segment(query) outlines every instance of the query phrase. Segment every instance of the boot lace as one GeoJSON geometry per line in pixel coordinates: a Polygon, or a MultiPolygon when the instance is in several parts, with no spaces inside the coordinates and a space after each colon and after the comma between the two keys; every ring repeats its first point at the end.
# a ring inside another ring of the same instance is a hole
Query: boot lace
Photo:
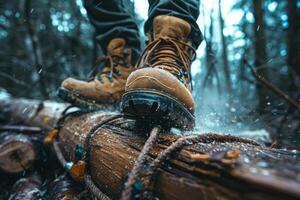
{"type": "Polygon", "coordinates": [[[127,68],[129,66],[124,57],[119,55],[110,55],[108,56],[104,56],[100,57],[96,60],[96,64],[95,66],[89,74],[88,82],[89,81],[93,81],[95,78],[95,73],[97,68],[99,68],[99,64],[100,65],[104,64],[105,65],[100,72],[96,73],[96,77],[103,85],[104,83],[103,77],[106,77],[111,83],[113,82],[113,78],[119,78],[117,77],[121,76],[121,72],[117,69],[117,66],[122,66],[127,68]]]}
{"type": "Polygon", "coordinates": [[[141,66],[141,68],[146,67],[152,66],[153,67],[157,66],[168,71],[177,77],[181,82],[185,83],[183,77],[189,81],[187,82],[191,82],[190,66],[192,62],[195,58],[196,52],[194,48],[188,44],[172,38],[167,38],[161,37],[148,44],[141,56],[136,66],[141,66]]]}

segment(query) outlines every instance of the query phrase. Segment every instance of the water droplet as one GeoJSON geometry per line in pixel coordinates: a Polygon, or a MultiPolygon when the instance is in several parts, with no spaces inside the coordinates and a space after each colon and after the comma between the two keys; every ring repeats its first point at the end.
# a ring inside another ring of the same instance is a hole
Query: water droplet
{"type": "Polygon", "coordinates": [[[263,161],[259,161],[261,162],[257,162],[256,165],[259,167],[265,168],[268,167],[268,163],[263,161]]]}
{"type": "Polygon", "coordinates": [[[250,163],[250,159],[247,157],[245,157],[244,160],[245,163],[250,163]]]}
{"type": "Polygon", "coordinates": [[[250,170],[251,173],[257,173],[259,171],[255,168],[251,167],[250,170]]]}
{"type": "Polygon", "coordinates": [[[261,173],[266,176],[269,176],[270,175],[270,171],[268,170],[262,170],[261,173]]]}
{"type": "Polygon", "coordinates": [[[22,113],[24,114],[26,112],[28,108],[27,107],[23,109],[22,113]]]}

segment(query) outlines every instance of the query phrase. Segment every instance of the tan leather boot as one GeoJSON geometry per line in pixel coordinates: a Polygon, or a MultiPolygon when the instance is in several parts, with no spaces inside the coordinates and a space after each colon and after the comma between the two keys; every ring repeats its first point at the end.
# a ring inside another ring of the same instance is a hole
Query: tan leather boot
{"type": "Polygon", "coordinates": [[[122,101],[121,109],[126,115],[151,121],[155,123],[166,124],[170,126],[187,129],[191,129],[194,125],[194,101],[191,92],[191,82],[190,67],[196,51],[190,45],[188,38],[191,31],[191,27],[189,23],[179,18],[171,16],[157,16],[153,22],[153,33],[149,34],[150,43],[148,44],[137,65],[137,69],[128,77],[125,90],[122,101]]]}
{"type": "Polygon", "coordinates": [[[124,92],[126,82],[127,78],[134,68],[131,63],[131,49],[125,47],[125,40],[121,38],[116,38],[111,40],[107,48],[107,56],[99,59],[99,61],[106,64],[102,71],[94,77],[88,81],[84,81],[78,80],[72,78],[68,78],[62,82],[62,84],[58,94],[60,98],[82,108],[95,109],[102,109],[110,106],[120,102],[121,97],[124,92]]]}

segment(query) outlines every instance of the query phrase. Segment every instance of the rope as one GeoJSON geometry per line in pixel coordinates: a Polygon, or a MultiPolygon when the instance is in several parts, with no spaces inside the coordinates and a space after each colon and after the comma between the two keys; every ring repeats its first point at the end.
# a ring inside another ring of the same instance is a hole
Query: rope
{"type": "Polygon", "coordinates": [[[78,106],[70,105],[68,106],[62,111],[61,116],[57,121],[55,126],[54,128],[58,129],[62,128],[63,123],[64,123],[67,118],[72,116],[73,117],[84,114],[90,112],[87,110],[78,110],[68,113],[66,112],[68,111],[72,108],[76,108],[78,106]]]}
{"type": "Polygon", "coordinates": [[[89,192],[93,194],[97,199],[102,200],[110,200],[110,198],[106,195],[96,186],[92,180],[91,176],[86,174],[84,178],[85,178],[85,183],[87,188],[89,192]]]}
{"type": "MultiPolygon", "coordinates": [[[[87,111],[78,110],[73,112],[67,113],[70,109],[75,107],[77,107],[73,105],[69,105],[62,111],[61,116],[57,121],[55,127],[54,125],[54,129],[55,129],[58,131],[62,128],[63,124],[67,118],[72,116],[72,117],[83,114],[87,113],[87,111]]],[[[58,142],[57,137],[55,137],[52,142],[52,145],[57,158],[62,166],[65,168],[67,163],[68,163],[64,157],[62,152],[59,146],[58,142]]]]}
{"type": "MultiPolygon", "coordinates": [[[[84,177],[84,179],[85,183],[88,189],[97,199],[104,200],[110,200],[110,198],[108,197],[100,190],[97,187],[93,182],[91,177],[88,173],[84,177]]],[[[85,159],[87,166],[90,166],[89,165],[89,157],[90,145],[90,141],[94,133],[102,126],[110,121],[120,117],[120,115],[118,115],[107,119],[98,124],[89,131],[86,138],[86,145],[87,149],[85,159]]],[[[63,122],[69,117],[71,116],[75,116],[80,115],[88,112],[80,110],[69,113],[67,113],[67,111],[76,106],[70,105],[64,109],[61,115],[61,116],[56,123],[55,128],[59,131],[62,127],[63,122]]],[[[54,138],[53,143],[53,148],[58,159],[60,163],[64,168],[68,168],[68,164],[69,164],[65,158],[59,146],[57,138],[54,138]]],[[[87,173],[89,172],[88,167],[87,168],[87,173]]]]}
{"type": "MultiPolygon", "coordinates": [[[[85,153],[84,158],[87,168],[86,173],[84,177],[84,180],[87,188],[97,199],[102,200],[110,200],[110,198],[103,193],[95,184],[92,179],[89,173],[90,171],[89,167],[89,163],[91,144],[91,140],[98,129],[105,125],[106,124],[118,118],[123,117],[123,115],[115,115],[104,120],[92,128],[88,133],[86,137],[85,144],[85,153]]],[[[68,167],[68,163],[63,155],[63,154],[59,146],[57,139],[55,138],[53,141],[53,148],[58,159],[60,163],[64,168],[68,167]]],[[[62,112],[62,116],[57,122],[55,128],[59,130],[62,126],[62,124],[65,120],[67,117],[85,113],[85,112],[81,110],[66,114],[66,113],[69,109],[73,107],[72,105],[65,108],[66,109],[62,112]]]]}
{"type": "MultiPolygon", "coordinates": [[[[203,143],[222,142],[237,142],[254,145],[256,146],[260,146],[262,145],[252,140],[237,137],[228,135],[208,134],[200,134],[202,135],[188,136],[180,138],[159,154],[155,160],[150,164],[148,172],[149,180],[145,182],[147,184],[146,188],[149,188],[150,183],[155,179],[155,173],[159,167],[163,165],[164,163],[165,162],[171,159],[173,154],[182,150],[184,147],[192,145],[199,143],[203,143]]],[[[147,191],[150,192],[152,191],[147,191]]]]}
{"type": "Polygon", "coordinates": [[[146,156],[153,147],[158,138],[160,129],[159,127],[154,127],[151,132],[149,137],[146,142],[142,150],[137,159],[126,183],[125,182],[125,187],[123,191],[121,196],[121,200],[130,200],[131,196],[132,196],[133,186],[137,181],[138,180],[142,170],[143,170],[143,166],[146,161],[146,156]]]}
{"type": "Polygon", "coordinates": [[[91,140],[98,129],[105,125],[106,124],[116,119],[123,117],[123,115],[121,114],[117,115],[116,115],[108,118],[102,121],[91,129],[88,133],[85,140],[85,156],[84,154],[85,161],[87,164],[89,163],[90,153],[91,140]]]}
{"type": "MultiPolygon", "coordinates": [[[[188,136],[180,138],[166,149],[160,153],[156,159],[151,163],[147,171],[148,180],[144,179],[143,182],[145,188],[148,189],[150,184],[152,183],[155,177],[155,173],[158,167],[162,165],[164,161],[171,159],[172,154],[179,151],[186,146],[189,146],[198,143],[226,142],[239,142],[246,143],[254,145],[259,146],[260,144],[254,141],[233,136],[228,135],[208,134],[198,135],[188,136]]],[[[160,128],[154,127],[151,132],[150,135],[136,161],[127,181],[124,189],[121,196],[121,200],[128,200],[132,199],[132,197],[134,186],[140,179],[141,174],[144,169],[144,165],[146,161],[146,156],[153,147],[158,138],[159,134],[160,128]]],[[[148,196],[153,192],[148,190],[143,193],[148,196]]]]}
{"type": "Polygon", "coordinates": [[[67,163],[66,159],[64,158],[63,153],[62,153],[58,143],[57,139],[54,139],[53,142],[53,148],[57,158],[62,166],[65,167],[67,163]]]}
{"type": "Polygon", "coordinates": [[[110,198],[103,193],[96,185],[93,181],[90,174],[90,167],[89,163],[90,157],[91,144],[91,140],[98,129],[110,122],[116,119],[123,117],[123,115],[119,114],[121,115],[116,115],[108,118],[104,120],[92,128],[88,133],[86,137],[85,144],[85,151],[84,158],[86,165],[86,173],[84,177],[84,180],[88,190],[92,193],[93,196],[100,200],[110,200],[110,198]]]}

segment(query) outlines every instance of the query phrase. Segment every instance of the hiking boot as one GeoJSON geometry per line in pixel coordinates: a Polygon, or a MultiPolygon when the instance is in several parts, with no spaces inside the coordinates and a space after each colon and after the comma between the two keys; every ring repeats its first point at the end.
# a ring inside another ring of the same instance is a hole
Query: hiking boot
{"type": "Polygon", "coordinates": [[[96,76],[91,78],[87,81],[82,81],[71,78],[67,78],[67,79],[63,81],[58,93],[59,97],[66,101],[71,103],[82,108],[93,110],[109,108],[116,108],[124,92],[126,82],[127,78],[134,68],[131,63],[131,49],[125,47],[126,44],[124,39],[120,38],[116,38],[111,40],[107,48],[107,56],[102,58],[98,59],[97,63],[98,67],[100,63],[105,63],[105,67],[96,76]]]}
{"type": "Polygon", "coordinates": [[[191,45],[188,38],[191,31],[191,27],[189,23],[179,18],[171,16],[162,16],[154,17],[153,26],[153,31],[148,36],[150,42],[147,46],[136,66],[138,68],[128,77],[125,89],[125,93],[122,98],[121,107],[121,111],[126,115],[139,119],[170,127],[175,127],[185,129],[193,129],[195,120],[194,113],[194,101],[191,92],[192,88],[191,81],[190,67],[195,55],[195,51],[191,45]]]}

